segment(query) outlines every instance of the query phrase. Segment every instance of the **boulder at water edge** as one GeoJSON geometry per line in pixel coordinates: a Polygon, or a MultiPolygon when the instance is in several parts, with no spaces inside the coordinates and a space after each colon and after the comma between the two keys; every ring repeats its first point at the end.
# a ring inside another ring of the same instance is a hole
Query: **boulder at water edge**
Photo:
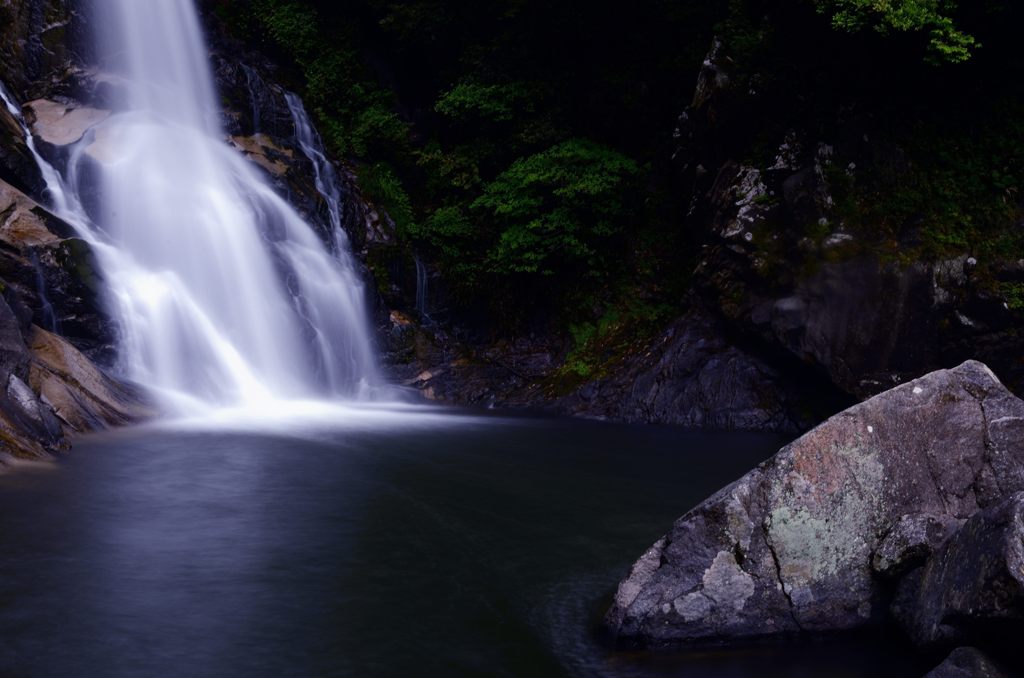
{"type": "Polygon", "coordinates": [[[604,622],[619,643],[651,647],[857,628],[888,618],[895,574],[914,567],[939,548],[966,519],[1024,487],[1024,402],[1012,395],[983,364],[971,360],[953,369],[937,371],[874,397],[835,416],[786,447],[763,464],[683,516],[639,559],[620,586],[604,622]]]}

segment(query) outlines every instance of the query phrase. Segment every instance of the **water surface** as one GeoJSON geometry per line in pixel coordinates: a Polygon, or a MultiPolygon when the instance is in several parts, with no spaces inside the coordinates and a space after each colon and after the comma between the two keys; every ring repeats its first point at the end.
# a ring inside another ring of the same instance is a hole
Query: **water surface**
{"type": "Polygon", "coordinates": [[[306,425],[301,436],[275,430],[272,422],[257,434],[194,425],[128,430],[85,438],[58,465],[23,468],[0,478],[0,674],[24,676],[616,676],[915,675],[921,669],[908,654],[865,641],[657,656],[611,652],[592,633],[615,585],[636,558],[684,511],[773,452],[781,441],[773,436],[689,433],[670,428],[621,426],[582,421],[518,419],[365,410],[347,412],[306,425]]]}

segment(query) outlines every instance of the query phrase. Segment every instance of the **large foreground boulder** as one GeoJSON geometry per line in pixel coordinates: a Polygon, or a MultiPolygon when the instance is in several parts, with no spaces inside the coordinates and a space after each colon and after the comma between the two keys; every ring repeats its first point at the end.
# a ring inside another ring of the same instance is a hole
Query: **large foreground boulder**
{"type": "Polygon", "coordinates": [[[1024,402],[1012,395],[983,364],[971,360],[953,369],[938,371],[874,397],[835,416],[781,450],[778,454],[679,519],[669,532],[642,556],[618,590],[605,624],[621,644],[660,647],[695,641],[711,642],[797,633],[850,629],[887,620],[894,587],[889,573],[904,570],[940,547],[949,534],[973,514],[1024,488],[1024,402]]]}

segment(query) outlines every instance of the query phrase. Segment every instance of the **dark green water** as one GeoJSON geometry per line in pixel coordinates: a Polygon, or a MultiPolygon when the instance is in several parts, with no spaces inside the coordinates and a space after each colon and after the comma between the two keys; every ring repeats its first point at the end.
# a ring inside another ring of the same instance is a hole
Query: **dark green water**
{"type": "Polygon", "coordinates": [[[511,419],[396,413],[362,424],[310,425],[298,436],[268,429],[259,434],[186,428],[129,430],[80,440],[72,454],[54,467],[24,468],[0,477],[0,674],[14,676],[727,676],[850,676],[917,675],[921,667],[905,652],[865,640],[655,657],[613,652],[597,642],[593,631],[615,585],[632,563],[681,513],[773,452],[782,441],[772,436],[689,433],[673,429],[555,420],[511,419]]]}

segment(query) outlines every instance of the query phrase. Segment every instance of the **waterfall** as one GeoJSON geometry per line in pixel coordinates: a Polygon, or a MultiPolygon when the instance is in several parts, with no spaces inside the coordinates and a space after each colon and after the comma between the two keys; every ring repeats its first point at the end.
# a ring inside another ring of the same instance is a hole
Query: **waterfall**
{"type": "Polygon", "coordinates": [[[254,87],[254,81],[258,81],[258,76],[252,68],[247,65],[243,64],[241,66],[246,78],[247,85],[249,90],[251,107],[252,124],[254,133],[261,131],[261,122],[259,104],[254,87]]]}
{"type": "Polygon", "coordinates": [[[415,307],[423,322],[429,324],[431,321],[427,311],[428,301],[428,274],[427,267],[417,255],[414,259],[416,275],[415,307]]]}
{"type": "MultiPolygon", "coordinates": [[[[57,213],[75,226],[94,247],[106,282],[107,306],[120,327],[120,368],[132,379],[155,390],[169,407],[192,411],[271,400],[333,397],[366,398],[380,385],[361,284],[344,239],[336,234],[334,247],[327,248],[308,224],[263,181],[251,163],[226,144],[199,19],[191,0],[110,0],[96,4],[104,34],[97,37],[122,94],[115,113],[92,129],[72,151],[63,178],[39,158],[57,213]],[[86,212],[78,196],[98,180],[99,207],[86,212]]],[[[332,225],[342,234],[340,212],[332,225]]]]}
{"type": "Polygon", "coordinates": [[[41,308],[42,318],[45,324],[44,328],[52,332],[59,334],[61,333],[61,324],[49,299],[46,289],[47,288],[45,279],[38,255],[34,249],[29,251],[31,262],[33,266],[38,297],[41,308]]]}
{"type": "Polygon", "coordinates": [[[348,238],[342,226],[340,182],[334,165],[327,159],[321,139],[312,124],[301,100],[295,93],[287,92],[285,96],[295,127],[296,141],[306,157],[310,160],[314,170],[315,186],[319,194],[324,200],[328,210],[329,225],[336,251],[347,252],[349,248],[348,238]]]}

